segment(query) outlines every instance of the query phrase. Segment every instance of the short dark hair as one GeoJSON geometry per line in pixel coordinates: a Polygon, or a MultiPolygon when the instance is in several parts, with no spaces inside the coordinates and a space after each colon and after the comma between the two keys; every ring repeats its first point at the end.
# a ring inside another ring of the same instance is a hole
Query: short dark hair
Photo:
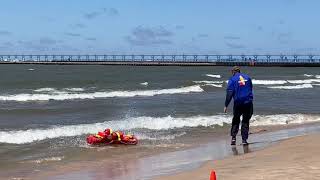
{"type": "Polygon", "coordinates": [[[239,66],[235,66],[232,68],[232,72],[236,72],[240,73],[241,71],[239,66]]]}

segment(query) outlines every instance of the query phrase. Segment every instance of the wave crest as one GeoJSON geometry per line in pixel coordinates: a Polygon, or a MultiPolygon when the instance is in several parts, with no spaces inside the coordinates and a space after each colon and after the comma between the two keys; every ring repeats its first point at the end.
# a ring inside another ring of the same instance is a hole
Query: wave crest
{"type": "MultiPolygon", "coordinates": [[[[153,140],[157,137],[153,137],[139,134],[141,129],[147,129],[152,131],[165,130],[188,127],[213,127],[217,125],[223,126],[225,122],[230,125],[232,116],[222,115],[215,115],[213,116],[203,116],[181,117],[173,117],[169,116],[165,117],[144,117],[130,118],[118,121],[108,121],[100,123],[59,126],[52,127],[47,129],[32,129],[24,130],[4,131],[0,131],[0,143],[24,144],[42,140],[64,137],[78,136],[88,134],[95,133],[109,127],[113,129],[117,129],[136,133],[138,138],[153,140]]],[[[305,123],[309,122],[320,121],[320,116],[297,114],[278,114],[276,115],[256,115],[252,117],[251,124],[252,126],[273,125],[279,125],[297,123],[305,123]]]]}
{"type": "Polygon", "coordinates": [[[309,84],[304,84],[300,85],[288,86],[272,86],[267,88],[274,89],[284,89],[288,90],[293,89],[300,89],[313,88],[313,85],[309,84]]]}
{"type": "Polygon", "coordinates": [[[152,96],[164,94],[182,94],[196,92],[202,92],[203,90],[199,85],[196,85],[192,86],[178,88],[166,89],[152,90],[148,90],[126,91],[116,91],[104,92],[82,93],[71,93],[65,92],[45,94],[18,94],[12,95],[0,96],[0,100],[5,101],[40,101],[57,100],[61,100],[84,99],[92,99],[103,98],[120,97],[124,97],[147,96],[152,96]]]}

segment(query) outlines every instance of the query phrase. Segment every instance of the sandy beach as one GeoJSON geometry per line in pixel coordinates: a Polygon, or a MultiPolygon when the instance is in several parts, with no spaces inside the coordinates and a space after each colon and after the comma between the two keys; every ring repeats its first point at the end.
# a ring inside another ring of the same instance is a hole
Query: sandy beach
{"type": "Polygon", "coordinates": [[[217,179],[230,180],[239,179],[248,180],[271,179],[276,179],[283,180],[287,179],[312,180],[320,179],[320,159],[319,150],[320,146],[319,142],[320,134],[314,134],[312,135],[307,135],[293,138],[286,140],[262,150],[250,153],[237,155],[223,160],[211,161],[207,163],[198,169],[171,176],[167,176],[156,179],[159,180],[182,180],[180,179],[204,180],[209,179],[211,169],[216,171],[217,179]]]}

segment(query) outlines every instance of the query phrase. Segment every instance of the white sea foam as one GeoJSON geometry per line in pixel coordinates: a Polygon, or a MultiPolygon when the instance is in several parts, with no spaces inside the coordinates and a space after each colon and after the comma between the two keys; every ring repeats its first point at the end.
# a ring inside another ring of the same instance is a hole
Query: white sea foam
{"type": "Polygon", "coordinates": [[[44,94],[22,94],[8,95],[4,95],[0,96],[0,100],[5,101],[38,101],[57,100],[61,100],[84,99],[90,99],[103,98],[120,97],[124,97],[147,96],[152,96],[164,94],[182,94],[196,92],[202,92],[203,90],[199,85],[195,85],[193,86],[184,87],[178,88],[166,89],[152,90],[148,90],[126,91],[116,91],[104,92],[82,93],[70,93],[61,91],[53,91],[56,93],[44,94]]]}
{"type": "Polygon", "coordinates": [[[259,80],[253,79],[252,82],[254,85],[276,85],[285,84],[288,82],[285,80],[259,80]]]}
{"type": "Polygon", "coordinates": [[[320,79],[320,75],[316,75],[315,77],[319,79],[320,79]]]}
{"type": "Polygon", "coordinates": [[[206,76],[214,78],[221,78],[221,75],[207,74],[206,75],[206,76]]]}
{"type": "Polygon", "coordinates": [[[205,84],[206,86],[210,86],[220,88],[224,87],[223,86],[222,84],[205,84]]]}
{"type": "Polygon", "coordinates": [[[61,156],[57,157],[51,157],[43,158],[31,161],[31,162],[35,163],[40,164],[44,162],[60,161],[65,158],[64,157],[64,156],[61,156]]]}
{"type": "Polygon", "coordinates": [[[319,83],[320,81],[320,79],[307,79],[303,80],[287,80],[289,83],[294,84],[304,84],[319,83]]]}
{"type": "Polygon", "coordinates": [[[83,88],[64,88],[64,90],[68,91],[79,92],[86,90],[83,88]]]}
{"type": "Polygon", "coordinates": [[[66,93],[66,91],[76,92],[80,92],[85,90],[82,88],[63,88],[63,91],[59,90],[55,88],[46,87],[44,88],[40,88],[33,91],[36,92],[48,92],[56,94],[66,93]]]}
{"type": "Polygon", "coordinates": [[[304,74],[305,77],[313,77],[315,75],[308,74],[304,74]]]}
{"type": "Polygon", "coordinates": [[[270,115],[264,116],[260,115],[256,115],[252,118],[251,122],[251,126],[257,126],[276,125],[297,124],[300,124],[314,122],[320,121],[320,116],[309,115],[297,114],[279,114],[277,115],[270,115]]]}
{"type": "MultiPolygon", "coordinates": [[[[214,116],[204,116],[182,117],[173,117],[169,116],[165,117],[144,117],[130,118],[118,121],[108,121],[100,123],[57,126],[46,129],[34,129],[10,131],[0,131],[0,143],[4,143],[23,144],[46,139],[50,139],[64,137],[78,136],[98,132],[108,127],[121,130],[133,132],[137,131],[137,137],[141,139],[148,139],[152,140],[154,137],[143,135],[139,136],[139,129],[160,130],[165,130],[188,127],[214,127],[214,125],[219,125],[221,126],[225,123],[231,124],[231,116],[223,115],[216,115],[214,116]]],[[[320,116],[297,114],[280,114],[276,115],[259,115],[253,116],[251,126],[272,125],[276,125],[298,123],[305,123],[309,122],[320,121],[320,116]]],[[[169,137],[162,137],[165,138],[169,137]]]]}
{"type": "Polygon", "coordinates": [[[193,81],[194,83],[199,84],[218,84],[216,83],[221,84],[225,81],[193,81]]]}
{"type": "Polygon", "coordinates": [[[148,86],[148,82],[142,82],[144,83],[140,83],[140,85],[147,86],[148,86]]]}
{"type": "Polygon", "coordinates": [[[314,87],[310,84],[303,84],[299,85],[287,86],[272,86],[267,88],[276,89],[284,89],[288,90],[295,89],[301,89],[312,88],[314,87]]]}
{"type": "Polygon", "coordinates": [[[54,88],[51,88],[48,87],[44,88],[40,88],[33,91],[37,92],[49,92],[58,91],[54,88]]]}
{"type": "Polygon", "coordinates": [[[27,69],[30,71],[34,71],[36,69],[29,68],[31,69],[27,69]]]}

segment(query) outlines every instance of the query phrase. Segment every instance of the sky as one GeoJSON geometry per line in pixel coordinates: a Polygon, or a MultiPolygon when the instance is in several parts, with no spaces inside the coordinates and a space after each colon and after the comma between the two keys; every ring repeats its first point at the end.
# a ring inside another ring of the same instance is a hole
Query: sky
{"type": "Polygon", "coordinates": [[[0,15],[0,54],[282,54],[320,54],[320,22],[319,0],[116,0],[53,0],[49,1],[41,0],[1,0],[0,15]]]}

